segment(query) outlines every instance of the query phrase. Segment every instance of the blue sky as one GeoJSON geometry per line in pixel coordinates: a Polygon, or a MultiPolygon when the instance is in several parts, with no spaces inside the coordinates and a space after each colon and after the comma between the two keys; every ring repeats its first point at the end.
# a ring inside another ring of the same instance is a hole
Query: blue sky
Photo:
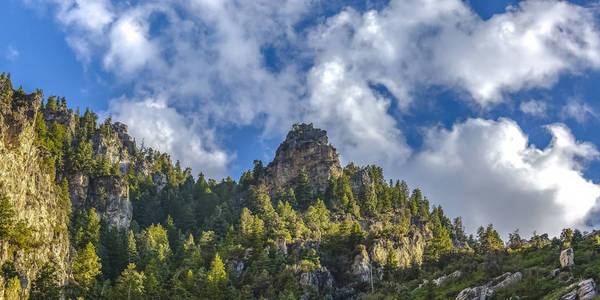
{"type": "Polygon", "coordinates": [[[344,162],[382,165],[387,177],[406,179],[412,187],[422,187],[433,203],[441,203],[450,215],[463,215],[470,226],[493,222],[505,233],[519,226],[525,233],[533,230],[555,232],[567,225],[583,227],[592,223],[600,190],[600,169],[597,148],[600,144],[599,126],[600,33],[597,1],[431,1],[314,1],[288,0],[274,5],[274,1],[190,1],[168,0],[140,1],[82,0],[6,0],[0,6],[0,71],[12,73],[13,82],[27,90],[43,89],[45,94],[66,96],[70,106],[90,109],[130,124],[130,133],[146,144],[172,154],[174,158],[213,177],[231,176],[236,179],[258,159],[268,162],[293,122],[310,122],[329,131],[330,140],[338,149],[344,162]]]}

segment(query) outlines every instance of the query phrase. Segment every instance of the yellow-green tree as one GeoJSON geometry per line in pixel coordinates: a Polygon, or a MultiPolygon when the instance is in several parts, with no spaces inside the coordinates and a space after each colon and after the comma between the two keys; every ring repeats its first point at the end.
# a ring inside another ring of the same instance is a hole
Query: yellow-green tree
{"type": "Polygon", "coordinates": [[[100,269],[101,267],[100,258],[97,256],[94,245],[90,242],[84,247],[85,248],[78,250],[73,263],[73,278],[77,284],[79,286],[87,291],[93,284],[96,276],[101,273],[100,269]]]}
{"type": "Polygon", "coordinates": [[[226,273],[224,265],[218,253],[217,253],[214,258],[211,264],[209,272],[207,276],[206,295],[208,299],[226,299],[228,294],[228,285],[229,281],[226,273]]]}
{"type": "Polygon", "coordinates": [[[129,300],[136,299],[144,299],[144,285],[143,285],[145,278],[144,272],[136,272],[136,264],[130,263],[117,279],[115,287],[113,291],[113,299],[125,299],[129,300]]]}

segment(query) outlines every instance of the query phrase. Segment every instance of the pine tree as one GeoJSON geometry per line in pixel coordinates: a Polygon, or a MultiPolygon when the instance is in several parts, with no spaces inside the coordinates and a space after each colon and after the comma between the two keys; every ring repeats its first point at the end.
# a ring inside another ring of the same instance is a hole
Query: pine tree
{"type": "Polygon", "coordinates": [[[144,299],[144,283],[145,277],[144,272],[140,273],[136,271],[136,264],[130,263],[127,267],[121,274],[116,281],[115,287],[113,293],[113,299],[125,299],[129,300],[134,299],[144,299]]]}
{"type": "Polygon", "coordinates": [[[134,264],[138,262],[138,255],[135,237],[133,231],[129,230],[127,234],[127,253],[128,263],[134,263],[134,264]]]}
{"type": "Polygon", "coordinates": [[[440,256],[440,255],[449,251],[453,249],[452,241],[449,234],[447,230],[441,223],[437,214],[432,215],[430,226],[432,230],[433,237],[427,244],[424,251],[424,258],[430,260],[437,260],[440,256]]]}
{"type": "Polygon", "coordinates": [[[228,291],[228,285],[229,281],[225,269],[225,267],[218,253],[217,253],[211,263],[210,269],[207,276],[207,283],[206,296],[210,299],[227,299],[228,291]]]}
{"type": "Polygon", "coordinates": [[[296,178],[296,184],[295,193],[296,199],[298,203],[298,207],[303,210],[310,206],[313,198],[312,192],[312,188],[310,184],[306,168],[302,167],[299,172],[296,178]]]}
{"type": "Polygon", "coordinates": [[[91,288],[96,277],[98,275],[102,272],[100,270],[101,266],[100,259],[96,254],[94,245],[90,241],[84,248],[77,251],[73,265],[73,278],[78,285],[78,286],[87,291],[91,288]]]}
{"type": "Polygon", "coordinates": [[[58,108],[56,98],[57,97],[53,95],[49,97],[48,97],[46,105],[45,109],[46,108],[47,110],[56,111],[58,108]]]}
{"type": "Polygon", "coordinates": [[[89,243],[91,243],[95,246],[98,245],[99,239],[100,227],[100,221],[96,212],[95,213],[95,208],[92,208],[88,211],[79,211],[79,212],[74,221],[74,225],[73,228],[77,230],[74,235],[74,244],[77,249],[80,249],[84,247],[89,243]]]}

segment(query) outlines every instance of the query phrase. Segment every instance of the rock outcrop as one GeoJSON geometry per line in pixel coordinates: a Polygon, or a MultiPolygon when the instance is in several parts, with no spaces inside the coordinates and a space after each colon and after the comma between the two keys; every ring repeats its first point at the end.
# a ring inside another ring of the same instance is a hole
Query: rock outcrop
{"type": "MultiPolygon", "coordinates": [[[[54,175],[42,167],[42,157],[35,144],[35,131],[34,126],[36,117],[41,105],[41,92],[13,97],[12,90],[7,93],[0,81],[0,197],[6,197],[15,213],[14,218],[15,224],[19,224],[29,229],[29,233],[24,236],[25,247],[18,247],[10,246],[8,242],[0,240],[0,266],[9,261],[14,264],[23,290],[27,291],[43,265],[50,262],[55,263],[59,280],[64,283],[70,270],[70,259],[68,225],[68,203],[60,197],[57,186],[54,181],[54,175]]],[[[3,294],[4,283],[0,275],[0,295],[3,294]]]]}
{"type": "Polygon", "coordinates": [[[101,155],[107,157],[112,164],[119,164],[119,168],[122,175],[127,172],[129,167],[133,164],[136,150],[134,141],[128,134],[128,126],[118,121],[111,126],[108,134],[103,134],[99,131],[92,136],[92,144],[95,155],[101,155]]]}
{"type": "Polygon", "coordinates": [[[569,248],[562,251],[561,251],[559,260],[562,268],[570,267],[574,265],[574,252],[572,248],[569,248]]]}
{"type": "Polygon", "coordinates": [[[481,286],[469,288],[464,289],[457,295],[456,300],[484,300],[492,296],[496,290],[507,287],[521,280],[522,278],[522,272],[517,272],[513,273],[507,272],[495,278],[491,281],[481,286]]]}
{"type": "Polygon", "coordinates": [[[267,186],[271,192],[281,189],[285,190],[295,187],[295,181],[301,169],[305,167],[314,192],[322,192],[326,190],[329,178],[340,176],[342,173],[338,155],[335,148],[328,143],[327,132],[324,130],[314,128],[312,124],[296,124],[288,134],[284,142],[278,148],[274,160],[265,168],[264,172],[258,180],[267,186]]]}
{"type": "Polygon", "coordinates": [[[595,283],[593,279],[587,279],[573,284],[566,289],[571,290],[563,295],[558,300],[590,300],[595,298],[596,292],[596,287],[595,283]]]}
{"type": "Polygon", "coordinates": [[[352,275],[356,276],[360,282],[370,282],[372,272],[371,267],[369,256],[364,246],[360,245],[359,253],[355,256],[350,270],[351,270],[352,275]]]}

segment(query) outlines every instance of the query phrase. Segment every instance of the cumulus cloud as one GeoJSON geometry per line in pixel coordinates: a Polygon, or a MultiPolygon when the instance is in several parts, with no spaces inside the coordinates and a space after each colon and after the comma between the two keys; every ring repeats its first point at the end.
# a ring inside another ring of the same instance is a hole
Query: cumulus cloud
{"type": "Polygon", "coordinates": [[[420,87],[439,85],[457,88],[465,92],[477,103],[484,106],[503,101],[505,93],[536,87],[548,88],[555,83],[559,75],[566,72],[577,72],[582,68],[600,68],[600,39],[591,10],[562,1],[529,0],[508,8],[506,13],[496,15],[484,21],[470,9],[464,1],[453,0],[431,1],[405,1],[397,0],[381,11],[369,11],[363,14],[348,9],[330,18],[327,23],[313,32],[310,45],[314,45],[320,60],[326,63],[328,58],[341,58],[363,81],[384,84],[402,105],[411,101],[411,93],[420,87]]]}
{"type": "Polygon", "coordinates": [[[521,102],[521,103],[519,107],[522,112],[536,117],[546,117],[547,106],[546,102],[537,100],[530,100],[525,102],[521,102]]]}
{"type": "Polygon", "coordinates": [[[542,149],[530,144],[528,138],[514,121],[506,119],[496,120],[470,119],[462,123],[455,124],[450,130],[432,128],[426,135],[424,150],[416,155],[410,162],[406,172],[411,182],[418,182],[428,194],[432,202],[441,203],[450,215],[462,215],[472,231],[478,226],[493,223],[504,235],[518,227],[522,233],[530,233],[535,230],[557,235],[562,228],[570,226],[583,227],[588,213],[600,196],[600,186],[583,177],[583,166],[588,161],[597,159],[599,154],[594,145],[576,140],[565,125],[553,124],[546,126],[552,137],[551,143],[542,149]]]}

